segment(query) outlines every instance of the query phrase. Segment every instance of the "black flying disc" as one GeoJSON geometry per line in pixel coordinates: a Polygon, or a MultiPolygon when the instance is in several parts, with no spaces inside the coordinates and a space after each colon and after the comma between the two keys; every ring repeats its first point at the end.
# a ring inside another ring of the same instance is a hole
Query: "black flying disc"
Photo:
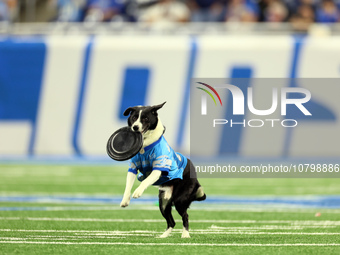
{"type": "Polygon", "coordinates": [[[117,161],[122,161],[127,160],[131,158],[137,154],[141,149],[143,144],[143,140],[141,132],[136,132],[132,131],[130,127],[123,127],[114,132],[110,137],[107,143],[107,152],[109,156],[113,159],[117,161]]]}

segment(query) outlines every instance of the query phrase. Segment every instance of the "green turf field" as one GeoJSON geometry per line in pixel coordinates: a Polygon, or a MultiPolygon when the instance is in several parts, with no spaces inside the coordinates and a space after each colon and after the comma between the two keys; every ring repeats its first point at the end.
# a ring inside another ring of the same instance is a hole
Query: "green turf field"
{"type": "MultiPolygon", "coordinates": [[[[181,239],[181,220],[177,212],[173,212],[177,224],[172,235],[166,239],[156,238],[165,230],[166,224],[153,200],[157,195],[157,190],[151,186],[142,197],[151,199],[143,203],[133,199],[128,208],[120,208],[117,202],[124,190],[126,167],[108,166],[18,165],[0,165],[0,230],[0,254],[187,254],[319,254],[340,254],[340,209],[314,208],[299,205],[287,206],[281,204],[259,203],[194,203],[189,211],[191,239],[181,239]],[[322,213],[320,217],[314,216],[318,212],[322,213]]],[[[225,196],[266,198],[271,197],[286,197],[290,199],[314,197],[314,195],[340,195],[340,179],[200,179],[208,198],[225,196]]]]}

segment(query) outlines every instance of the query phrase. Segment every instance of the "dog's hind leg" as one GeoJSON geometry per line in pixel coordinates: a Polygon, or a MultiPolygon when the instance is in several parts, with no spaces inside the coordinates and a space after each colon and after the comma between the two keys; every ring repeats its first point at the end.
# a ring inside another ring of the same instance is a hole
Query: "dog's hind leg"
{"type": "Polygon", "coordinates": [[[202,201],[206,199],[206,194],[204,192],[202,187],[200,185],[196,192],[195,196],[195,200],[198,201],[202,201]]]}
{"type": "Polygon", "coordinates": [[[163,190],[164,189],[160,189],[159,194],[159,207],[162,214],[165,219],[166,219],[167,223],[167,228],[165,232],[159,237],[161,238],[165,238],[169,236],[173,229],[175,225],[175,221],[174,220],[171,212],[172,208],[172,206],[171,193],[170,195],[168,190],[168,192],[163,190]]]}
{"type": "Polygon", "coordinates": [[[187,210],[188,209],[190,204],[186,203],[175,203],[175,207],[179,214],[181,215],[183,223],[183,227],[182,238],[190,238],[189,231],[189,221],[188,217],[187,210]]]}

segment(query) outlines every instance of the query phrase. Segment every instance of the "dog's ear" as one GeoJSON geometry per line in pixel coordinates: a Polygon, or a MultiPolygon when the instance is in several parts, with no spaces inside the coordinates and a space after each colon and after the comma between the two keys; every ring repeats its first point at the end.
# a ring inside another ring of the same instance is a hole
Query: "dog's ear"
{"type": "Polygon", "coordinates": [[[159,109],[163,107],[166,102],[163,103],[158,105],[152,106],[152,111],[150,111],[154,114],[156,114],[159,109]]]}
{"type": "Polygon", "coordinates": [[[136,107],[130,107],[126,109],[123,114],[125,116],[129,116],[131,112],[135,111],[136,109],[136,107]]]}

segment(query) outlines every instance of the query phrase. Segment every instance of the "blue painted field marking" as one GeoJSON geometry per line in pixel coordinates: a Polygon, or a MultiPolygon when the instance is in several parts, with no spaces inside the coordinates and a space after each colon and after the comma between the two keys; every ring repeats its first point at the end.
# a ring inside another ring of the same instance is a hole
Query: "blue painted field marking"
{"type": "Polygon", "coordinates": [[[139,105],[146,105],[146,97],[148,89],[151,72],[149,67],[128,66],[125,70],[123,81],[123,89],[121,97],[121,101],[118,115],[120,120],[125,120],[128,118],[123,115],[124,111],[129,107],[139,105]]]}
{"type": "MultiPolygon", "coordinates": [[[[294,42],[294,47],[292,57],[292,61],[290,73],[289,75],[291,83],[288,85],[291,87],[297,87],[297,84],[295,84],[295,80],[297,77],[297,73],[298,63],[300,56],[301,49],[304,41],[305,37],[301,36],[293,36],[294,42]]],[[[283,157],[288,157],[289,150],[291,143],[293,130],[291,128],[287,128],[289,129],[286,129],[286,133],[284,141],[283,153],[283,157]]]]}
{"type": "MultiPolygon", "coordinates": [[[[272,197],[258,196],[251,197],[233,196],[210,196],[204,201],[198,203],[202,204],[227,204],[254,205],[270,205],[293,206],[296,208],[326,208],[333,209],[340,208],[340,196],[335,195],[333,196],[305,196],[307,197],[299,196],[272,197]]],[[[0,202],[13,202],[36,203],[52,203],[87,204],[119,204],[121,201],[121,196],[108,197],[88,196],[89,197],[84,196],[80,197],[69,196],[0,196],[0,202]]],[[[133,201],[133,204],[140,205],[155,205],[158,201],[157,197],[146,196],[133,201]]],[[[13,210],[11,208],[25,208],[27,207],[12,207],[0,207],[0,210],[13,210]]],[[[28,205],[27,210],[32,210],[28,208],[37,208],[28,205]]]]}
{"type": "MultiPolygon", "coordinates": [[[[221,138],[219,148],[219,154],[222,155],[229,154],[235,155],[239,153],[240,143],[241,145],[241,139],[244,127],[242,124],[237,124],[231,128],[224,127],[221,138]]],[[[245,66],[236,66],[232,68],[230,77],[230,83],[237,86],[241,90],[245,96],[247,93],[247,88],[251,86],[250,82],[253,75],[253,71],[251,67],[245,66]]],[[[228,121],[233,120],[233,122],[239,123],[243,121],[246,115],[233,115],[233,101],[232,97],[231,92],[228,91],[227,104],[225,117],[228,121]]]]}
{"type": "Polygon", "coordinates": [[[43,77],[46,53],[46,44],[43,38],[37,38],[28,42],[10,37],[0,42],[0,121],[29,121],[32,128],[29,141],[28,151],[28,155],[34,155],[34,148],[36,132],[36,123],[43,77]]]}
{"type": "Polygon", "coordinates": [[[188,66],[187,75],[184,88],[185,88],[183,97],[182,102],[182,106],[180,115],[180,119],[178,129],[177,143],[176,141],[177,148],[181,148],[183,144],[185,125],[188,121],[190,121],[187,116],[189,106],[190,96],[190,90],[191,80],[193,77],[195,66],[198,49],[198,45],[197,38],[193,36],[191,38],[191,46],[188,66]]]}
{"type": "MultiPolygon", "coordinates": [[[[311,112],[312,116],[306,116],[294,105],[287,105],[287,112],[286,119],[293,119],[301,121],[335,121],[336,117],[335,113],[322,104],[314,100],[313,95],[310,101],[304,104],[307,109],[311,112]]],[[[304,36],[293,36],[294,42],[294,48],[292,58],[291,70],[290,71],[289,78],[290,83],[287,85],[290,87],[299,87],[299,84],[297,84],[298,73],[302,52],[306,37],[304,36]]],[[[288,158],[289,154],[289,150],[291,146],[293,129],[289,128],[286,131],[286,136],[284,141],[283,156],[288,158]]],[[[287,97],[292,98],[293,94],[288,94],[287,97]]],[[[297,98],[295,94],[295,98],[297,98]]]]}
{"type": "MultiPolygon", "coordinates": [[[[333,111],[322,104],[314,100],[313,95],[310,101],[303,105],[312,113],[312,116],[307,116],[302,113],[295,105],[287,104],[287,119],[296,119],[305,121],[326,120],[331,121],[335,121],[336,119],[335,113],[333,111]]],[[[299,62],[301,59],[301,54],[303,47],[305,43],[305,36],[294,36],[294,47],[292,59],[292,67],[290,71],[290,83],[287,85],[290,87],[299,87],[298,80],[297,81],[298,75],[299,62]]],[[[295,94],[288,94],[287,97],[290,98],[299,98],[299,96],[295,94]]],[[[315,80],[323,80],[318,78],[315,80]]]]}
{"type": "Polygon", "coordinates": [[[81,82],[79,92],[78,102],[75,121],[74,126],[72,143],[73,145],[74,151],[77,156],[81,156],[82,154],[79,144],[79,131],[82,114],[83,111],[84,101],[85,92],[87,87],[89,71],[89,68],[92,50],[94,42],[94,37],[92,36],[89,40],[86,47],[85,54],[84,62],[83,66],[81,82]]]}

